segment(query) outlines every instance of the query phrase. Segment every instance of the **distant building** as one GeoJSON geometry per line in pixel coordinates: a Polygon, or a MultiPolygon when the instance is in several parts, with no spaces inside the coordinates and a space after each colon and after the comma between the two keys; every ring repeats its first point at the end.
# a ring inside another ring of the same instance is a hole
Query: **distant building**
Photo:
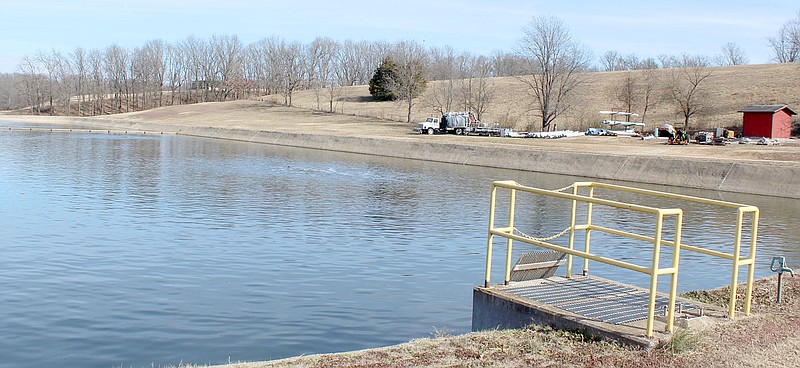
{"type": "Polygon", "coordinates": [[[790,138],[792,129],[792,116],[798,114],[786,105],[751,105],[737,111],[743,113],[743,130],[742,135],[746,137],[785,138],[790,138]]]}

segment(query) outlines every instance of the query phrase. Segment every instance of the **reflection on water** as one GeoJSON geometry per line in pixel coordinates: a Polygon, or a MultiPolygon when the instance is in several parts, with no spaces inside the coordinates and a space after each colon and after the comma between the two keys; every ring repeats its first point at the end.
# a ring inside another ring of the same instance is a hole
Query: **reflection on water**
{"type": "MultiPolygon", "coordinates": [[[[4,355],[0,366],[133,366],[254,360],[382,346],[427,336],[437,328],[462,333],[470,330],[472,285],[482,284],[490,181],[507,178],[529,185],[556,189],[580,178],[370,157],[212,140],[163,137],[5,131],[0,134],[0,256],[5,261],[0,270],[0,350],[4,355]]],[[[762,208],[758,275],[768,275],[769,257],[776,254],[789,256],[789,266],[797,266],[800,234],[791,222],[800,216],[799,201],[678,189],[684,193],[754,204],[762,208]]],[[[567,215],[562,204],[531,197],[517,221],[544,235],[560,231],[567,215]]],[[[681,290],[714,287],[729,282],[725,265],[686,253],[681,262],[693,264],[681,277],[681,290]]],[[[686,236],[714,247],[726,246],[717,240],[726,233],[712,225],[727,215],[714,209],[699,208],[687,215],[686,236]]],[[[640,259],[650,253],[645,245],[598,237],[598,252],[624,259],[640,259]]],[[[605,217],[611,226],[646,228],[653,225],[630,213],[610,213],[605,217]]],[[[641,277],[592,263],[592,273],[643,284],[641,277]]],[[[669,199],[653,205],[670,205],[669,199]]]]}

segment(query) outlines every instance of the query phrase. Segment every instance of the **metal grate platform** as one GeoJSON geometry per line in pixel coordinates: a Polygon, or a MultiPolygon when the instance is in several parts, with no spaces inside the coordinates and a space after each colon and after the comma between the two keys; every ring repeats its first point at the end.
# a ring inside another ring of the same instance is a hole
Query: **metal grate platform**
{"type": "MultiPolygon", "coordinates": [[[[647,319],[647,309],[649,292],[642,289],[598,278],[578,276],[570,279],[558,277],[539,280],[535,282],[515,283],[501,287],[502,291],[509,293],[515,296],[551,305],[557,308],[599,321],[619,325],[647,319]]],[[[665,315],[668,298],[659,294],[656,298],[656,315],[665,315]]],[[[678,301],[675,308],[683,311],[694,310],[700,310],[700,306],[678,301]]]]}

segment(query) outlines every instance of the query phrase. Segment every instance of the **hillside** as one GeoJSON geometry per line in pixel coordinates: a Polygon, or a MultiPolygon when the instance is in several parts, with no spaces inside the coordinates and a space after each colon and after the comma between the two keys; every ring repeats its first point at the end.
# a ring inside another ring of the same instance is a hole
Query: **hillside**
{"type": "MultiPolygon", "coordinates": [[[[706,110],[691,120],[690,129],[710,128],[741,125],[741,114],[736,111],[749,104],[787,104],[795,110],[800,109],[800,64],[796,63],[749,65],[711,68],[712,73],[704,87],[708,94],[706,110]]],[[[642,75],[642,71],[588,73],[581,75],[582,84],[574,96],[573,109],[555,121],[559,129],[583,130],[589,127],[597,127],[603,118],[598,112],[620,107],[620,103],[614,95],[629,72],[635,77],[642,75]]],[[[484,122],[497,123],[520,130],[534,130],[539,124],[530,104],[532,100],[525,84],[516,77],[491,78],[496,93],[484,118],[484,122]]],[[[405,112],[402,102],[373,102],[366,86],[347,87],[335,101],[335,110],[341,113],[401,121],[405,121],[405,112]]],[[[665,123],[682,124],[682,116],[677,116],[672,102],[664,99],[648,111],[646,121],[648,128],[665,123]]],[[[423,120],[428,116],[436,115],[431,92],[440,81],[432,81],[425,93],[415,102],[414,120],[423,120]]],[[[318,105],[314,91],[300,91],[293,96],[293,104],[298,107],[316,109],[318,105]]],[[[665,92],[664,82],[670,70],[656,70],[657,90],[662,96],[665,92]]],[[[325,91],[319,106],[326,110],[325,91]]],[[[270,99],[276,102],[282,102],[282,97],[271,95],[270,99]]]]}

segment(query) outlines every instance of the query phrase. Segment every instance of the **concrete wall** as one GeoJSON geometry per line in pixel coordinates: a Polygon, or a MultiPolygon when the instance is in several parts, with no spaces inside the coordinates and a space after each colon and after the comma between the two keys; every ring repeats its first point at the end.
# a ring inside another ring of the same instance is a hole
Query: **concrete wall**
{"type": "Polygon", "coordinates": [[[565,330],[583,332],[591,336],[606,339],[614,340],[624,344],[645,348],[651,348],[657,343],[658,339],[649,339],[643,336],[641,331],[625,326],[613,326],[558,310],[546,305],[518,299],[512,299],[496,295],[491,289],[475,287],[473,291],[472,324],[472,332],[497,329],[511,329],[524,328],[532,324],[546,325],[565,330]]]}
{"type": "MultiPolygon", "coordinates": [[[[588,180],[615,180],[762,195],[795,198],[800,199],[800,191],[796,181],[800,179],[800,163],[773,161],[742,161],[694,158],[665,158],[653,156],[628,156],[609,154],[550,151],[527,147],[495,146],[475,146],[464,144],[444,144],[416,139],[388,138],[302,134],[207,127],[193,127],[98,119],[91,121],[92,125],[122,129],[137,129],[158,132],[176,132],[181,135],[208,137],[287,146],[459,164],[568,175],[582,177],[588,180]]],[[[87,120],[76,119],[75,124],[87,125],[87,120]]]]}
{"type": "Polygon", "coordinates": [[[705,160],[681,158],[665,158],[650,156],[624,156],[605,154],[549,151],[519,147],[497,146],[484,147],[456,144],[442,144],[412,139],[331,136],[209,128],[192,128],[183,130],[179,134],[230,139],[287,146],[366,154],[450,163],[577,176],[589,179],[606,179],[752,194],[794,198],[800,198],[800,192],[796,183],[800,176],[800,163],[786,162],[705,160]]]}

